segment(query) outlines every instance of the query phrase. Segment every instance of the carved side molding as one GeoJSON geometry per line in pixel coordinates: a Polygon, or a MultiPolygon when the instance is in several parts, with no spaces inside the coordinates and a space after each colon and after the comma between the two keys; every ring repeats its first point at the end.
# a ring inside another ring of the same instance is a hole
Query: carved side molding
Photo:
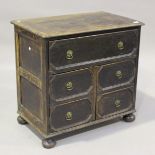
{"type": "Polygon", "coordinates": [[[41,89],[42,89],[42,84],[41,80],[34,75],[28,71],[21,67],[19,67],[18,71],[19,75],[23,77],[36,86],[41,89]]]}

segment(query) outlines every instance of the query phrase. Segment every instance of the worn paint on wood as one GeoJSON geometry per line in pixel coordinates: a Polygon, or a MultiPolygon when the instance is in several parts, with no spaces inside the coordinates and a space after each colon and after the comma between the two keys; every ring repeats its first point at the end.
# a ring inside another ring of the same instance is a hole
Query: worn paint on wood
{"type": "Polygon", "coordinates": [[[58,16],[42,18],[31,19],[21,20],[16,20],[12,21],[13,24],[31,32],[44,38],[48,38],[52,37],[68,35],[75,34],[90,32],[100,31],[114,29],[132,27],[143,25],[143,23],[132,19],[116,15],[110,13],[102,12],[98,12],[94,13],[85,13],[69,15],[58,16]]]}

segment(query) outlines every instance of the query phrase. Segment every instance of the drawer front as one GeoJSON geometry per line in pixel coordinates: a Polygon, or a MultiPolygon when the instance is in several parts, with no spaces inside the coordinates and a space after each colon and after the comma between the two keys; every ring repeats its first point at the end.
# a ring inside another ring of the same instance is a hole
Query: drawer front
{"type": "Polygon", "coordinates": [[[135,70],[136,70],[134,61],[130,60],[128,61],[127,61],[111,64],[105,65],[100,67],[98,74],[98,88],[99,90],[103,90],[112,88],[124,85],[130,83],[134,80],[135,74],[136,73],[135,70]]]}
{"type": "Polygon", "coordinates": [[[104,94],[97,97],[98,102],[97,103],[97,114],[98,118],[110,116],[118,113],[127,111],[131,109],[134,105],[133,106],[134,100],[133,100],[134,98],[133,93],[133,89],[127,88],[129,89],[120,90],[122,91],[113,92],[108,94],[104,94]]]}
{"type": "Polygon", "coordinates": [[[59,105],[55,107],[54,108],[51,112],[50,120],[51,128],[54,130],[61,130],[67,128],[68,128],[85,123],[91,120],[92,116],[92,112],[91,103],[88,99],[84,99],[80,100],[69,103],[63,105],[59,105]]]}
{"type": "Polygon", "coordinates": [[[55,70],[60,70],[65,68],[77,66],[85,64],[88,64],[101,61],[101,60],[114,59],[114,58],[126,56],[131,54],[137,49],[138,45],[138,30],[130,30],[128,31],[124,31],[112,33],[103,34],[94,36],[82,37],[73,38],[69,39],[58,40],[53,42],[50,42],[49,49],[49,57],[50,67],[55,70]]]}
{"type": "Polygon", "coordinates": [[[61,101],[66,99],[73,98],[80,96],[87,95],[89,94],[93,87],[92,80],[92,74],[91,70],[87,69],[81,69],[83,70],[74,71],[61,74],[51,75],[52,78],[50,80],[50,96],[52,100],[61,101]]]}

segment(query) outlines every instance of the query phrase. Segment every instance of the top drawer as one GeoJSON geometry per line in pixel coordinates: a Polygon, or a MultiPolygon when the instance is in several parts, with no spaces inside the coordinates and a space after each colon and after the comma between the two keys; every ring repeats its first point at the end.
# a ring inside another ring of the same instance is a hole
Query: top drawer
{"type": "Polygon", "coordinates": [[[49,56],[50,68],[51,66],[53,70],[59,70],[70,67],[76,67],[76,66],[88,64],[96,62],[101,61],[117,58],[118,58],[130,55],[135,52],[138,46],[138,30],[134,29],[136,30],[121,31],[119,32],[109,33],[97,35],[82,37],[73,38],[60,40],[52,41],[49,44],[49,56]]]}

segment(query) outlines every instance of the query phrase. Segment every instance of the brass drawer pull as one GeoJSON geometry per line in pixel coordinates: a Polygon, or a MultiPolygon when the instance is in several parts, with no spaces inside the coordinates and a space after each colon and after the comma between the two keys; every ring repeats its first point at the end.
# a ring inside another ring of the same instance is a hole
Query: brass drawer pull
{"type": "Polygon", "coordinates": [[[122,105],[120,105],[121,102],[118,98],[117,101],[116,99],[114,103],[116,108],[118,108],[122,105]]]}
{"type": "Polygon", "coordinates": [[[117,46],[119,50],[123,50],[124,49],[124,45],[123,41],[119,41],[117,45],[117,46]]]}
{"type": "Polygon", "coordinates": [[[66,59],[69,60],[73,59],[73,50],[67,50],[66,55],[66,59]]]}
{"type": "Polygon", "coordinates": [[[66,120],[72,120],[72,112],[67,112],[66,115],[66,120]]]}
{"type": "Polygon", "coordinates": [[[115,74],[118,79],[121,79],[123,76],[123,74],[121,70],[118,70],[118,72],[117,70],[115,74]]]}
{"type": "Polygon", "coordinates": [[[73,83],[70,81],[66,83],[66,89],[68,90],[72,90],[73,88],[73,83]]]}

